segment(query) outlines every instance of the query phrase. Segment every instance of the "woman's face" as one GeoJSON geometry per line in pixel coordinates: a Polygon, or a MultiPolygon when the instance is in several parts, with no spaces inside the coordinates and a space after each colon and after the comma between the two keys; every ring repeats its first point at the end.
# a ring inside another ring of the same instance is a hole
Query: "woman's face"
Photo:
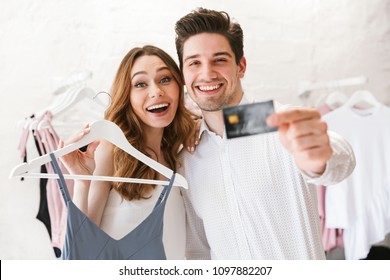
{"type": "Polygon", "coordinates": [[[158,56],[152,55],[145,55],[135,59],[131,72],[131,89],[130,100],[132,108],[137,116],[141,119],[143,123],[146,127],[159,128],[163,128],[167,126],[173,121],[178,107],[180,90],[179,91],[179,86],[168,67],[158,56]]]}

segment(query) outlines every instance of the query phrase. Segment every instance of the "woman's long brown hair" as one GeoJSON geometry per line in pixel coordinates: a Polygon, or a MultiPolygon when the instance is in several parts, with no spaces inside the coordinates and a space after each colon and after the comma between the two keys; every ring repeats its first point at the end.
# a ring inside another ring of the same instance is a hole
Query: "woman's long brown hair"
{"type": "MultiPolygon", "coordinates": [[[[192,132],[194,122],[189,111],[184,106],[184,85],[181,73],[176,63],[167,53],[160,49],[151,45],[147,45],[141,48],[137,47],[129,51],[122,61],[116,74],[111,90],[111,103],[105,114],[105,119],[116,123],[123,131],[130,144],[140,151],[149,156],[145,145],[145,141],[140,119],[136,115],[132,109],[130,101],[131,89],[131,69],[136,59],[142,56],[149,55],[154,55],[159,57],[168,67],[179,86],[179,105],[174,119],[170,125],[164,128],[163,136],[161,147],[164,158],[172,170],[176,171],[178,160],[178,153],[181,145],[192,132]]],[[[113,153],[114,169],[114,176],[131,178],[156,179],[156,171],[151,168],[117,147],[114,147],[113,153]]],[[[114,182],[113,187],[127,200],[147,198],[154,186],[134,183],[114,182]]]]}

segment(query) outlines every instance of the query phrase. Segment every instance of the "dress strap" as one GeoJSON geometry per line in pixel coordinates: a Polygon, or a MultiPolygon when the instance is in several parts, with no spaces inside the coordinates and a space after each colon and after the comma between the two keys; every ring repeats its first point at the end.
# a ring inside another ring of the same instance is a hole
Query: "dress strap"
{"type": "Polygon", "coordinates": [[[154,207],[155,208],[162,203],[165,203],[173,185],[173,184],[175,177],[175,173],[173,173],[169,181],[169,185],[165,186],[161,192],[159,197],[154,207]]]}
{"type": "Polygon", "coordinates": [[[66,183],[62,172],[59,166],[56,158],[54,154],[55,153],[50,153],[51,160],[51,164],[55,173],[59,175],[58,183],[60,190],[65,202],[66,203],[71,200],[66,183]]]}

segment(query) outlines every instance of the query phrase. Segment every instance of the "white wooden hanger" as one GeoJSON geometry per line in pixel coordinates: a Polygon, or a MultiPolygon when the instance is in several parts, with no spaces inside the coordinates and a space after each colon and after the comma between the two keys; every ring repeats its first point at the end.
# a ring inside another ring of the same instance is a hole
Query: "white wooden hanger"
{"type": "Polygon", "coordinates": [[[70,87],[65,91],[59,95],[56,95],[54,99],[48,106],[41,110],[35,113],[35,118],[39,118],[40,117],[48,111],[52,112],[58,108],[62,107],[69,102],[68,100],[73,96],[73,92],[74,92],[80,88],[81,88],[81,85],[75,85],[72,87],[70,87]]]}
{"type": "MultiPolygon", "coordinates": [[[[86,87],[82,85],[77,85],[71,88],[69,88],[63,95],[65,96],[61,98],[54,104],[48,107],[46,110],[51,112],[53,117],[55,117],[71,108],[76,104],[85,98],[91,102],[97,103],[101,108],[105,110],[107,106],[100,99],[96,98],[97,94],[90,88],[86,87]]],[[[43,128],[48,126],[48,120],[44,120],[40,121],[33,122],[30,126],[30,130],[33,129],[41,130],[43,128]]],[[[69,125],[74,127],[74,124],[70,123],[66,123],[58,124],[57,122],[56,126],[65,126],[69,125]]]]}
{"type": "Polygon", "coordinates": [[[36,113],[36,118],[39,117],[49,110],[54,117],[66,111],[82,100],[86,99],[92,102],[96,103],[104,109],[108,106],[103,103],[100,99],[96,98],[96,92],[90,88],[80,84],[78,84],[69,88],[64,92],[60,95],[58,95],[50,105],[44,109],[36,113]]]}
{"type": "Polygon", "coordinates": [[[90,71],[86,70],[82,70],[74,73],[61,82],[61,84],[52,94],[57,95],[61,94],[67,90],[75,85],[85,83],[86,80],[90,80],[94,74],[90,71]]]}
{"type": "Polygon", "coordinates": [[[100,99],[96,98],[97,94],[90,88],[87,87],[81,82],[92,77],[92,73],[88,71],[82,71],[68,78],[64,86],[60,88],[54,92],[55,97],[53,101],[45,108],[35,113],[34,119],[28,118],[22,120],[17,123],[18,127],[34,129],[38,127],[36,127],[37,122],[33,124],[32,123],[35,119],[39,118],[48,111],[52,112],[53,116],[61,113],[65,111],[83,99],[88,99],[92,102],[96,103],[106,110],[107,105],[103,103],[100,99]]]}
{"type": "Polygon", "coordinates": [[[340,107],[346,103],[348,99],[347,95],[340,91],[333,91],[335,92],[331,92],[327,97],[325,101],[325,104],[330,107],[328,108],[335,109],[339,107],[340,107]]]}
{"type": "Polygon", "coordinates": [[[97,98],[95,98],[97,93],[90,88],[82,86],[79,86],[75,88],[70,92],[72,94],[68,94],[68,98],[58,106],[54,108],[51,109],[53,116],[59,115],[61,113],[72,107],[80,101],[84,99],[87,99],[91,101],[91,102],[95,102],[104,108],[108,107],[107,106],[97,98]]]}
{"type": "MultiPolygon", "coordinates": [[[[105,120],[94,121],[90,126],[90,132],[80,140],[64,147],[53,152],[57,158],[76,150],[96,140],[105,139],[152,168],[166,177],[170,179],[173,174],[173,171],[156,161],[148,157],[133,147],[127,140],[121,129],[113,122],[105,120]]],[[[10,177],[38,178],[58,178],[58,174],[33,173],[29,173],[29,171],[33,170],[44,164],[49,163],[51,159],[49,154],[45,154],[26,163],[21,164],[13,168],[10,174],[10,177]]],[[[104,176],[98,176],[76,175],[64,174],[65,179],[75,179],[90,180],[105,181],[128,182],[151,184],[168,185],[168,181],[142,179],[104,176]]],[[[180,174],[176,174],[173,184],[175,186],[181,186],[187,189],[188,188],[188,184],[185,178],[180,174]]]]}
{"type": "Polygon", "coordinates": [[[359,90],[354,93],[345,104],[346,106],[353,107],[359,109],[366,109],[380,106],[381,104],[374,96],[372,93],[366,90],[359,90]]]}

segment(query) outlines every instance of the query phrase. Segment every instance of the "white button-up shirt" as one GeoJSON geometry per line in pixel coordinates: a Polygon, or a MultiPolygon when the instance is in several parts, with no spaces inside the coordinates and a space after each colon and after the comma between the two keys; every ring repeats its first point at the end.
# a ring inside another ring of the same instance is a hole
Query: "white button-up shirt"
{"type": "Polygon", "coordinates": [[[184,192],[187,220],[187,259],[325,259],[320,230],[315,187],[306,182],[326,185],[342,180],[351,173],[355,165],[353,152],[348,143],[336,135],[331,134],[331,143],[334,154],[328,162],[325,172],[321,177],[311,180],[297,168],[292,157],[283,147],[276,132],[232,139],[221,137],[210,131],[204,122],[201,127],[201,140],[193,155],[183,150],[181,156],[182,165],[178,171],[188,180],[189,189],[184,192]]]}

